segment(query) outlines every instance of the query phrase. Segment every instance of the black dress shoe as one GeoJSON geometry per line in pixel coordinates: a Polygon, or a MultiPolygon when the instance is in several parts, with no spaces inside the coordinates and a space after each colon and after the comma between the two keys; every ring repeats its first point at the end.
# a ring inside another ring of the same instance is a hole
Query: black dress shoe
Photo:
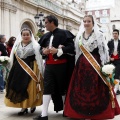
{"type": "Polygon", "coordinates": [[[37,117],[33,118],[33,120],[48,120],[48,116],[43,117],[39,116],[35,116],[37,117]]]}
{"type": "Polygon", "coordinates": [[[34,113],[36,109],[36,107],[35,107],[31,109],[31,113],[34,113]]]}
{"type": "Polygon", "coordinates": [[[28,113],[28,109],[26,109],[22,112],[19,112],[18,115],[21,116],[28,113]]]}

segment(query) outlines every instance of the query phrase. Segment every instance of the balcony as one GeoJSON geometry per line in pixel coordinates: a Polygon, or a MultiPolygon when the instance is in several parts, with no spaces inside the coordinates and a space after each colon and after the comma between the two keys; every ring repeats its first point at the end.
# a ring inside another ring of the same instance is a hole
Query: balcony
{"type": "Polygon", "coordinates": [[[63,3],[63,2],[52,0],[54,1],[50,0],[25,0],[23,1],[29,4],[33,5],[39,8],[45,9],[47,11],[58,14],[62,17],[66,18],[64,19],[69,19],[77,23],[78,25],[80,22],[80,21],[84,16],[84,12],[77,8],[71,6],[71,5],[63,3]]]}
{"type": "Polygon", "coordinates": [[[34,4],[35,5],[43,7],[55,12],[61,15],[63,12],[62,11],[62,7],[59,5],[50,1],[46,0],[24,0],[25,2],[34,4]]]}

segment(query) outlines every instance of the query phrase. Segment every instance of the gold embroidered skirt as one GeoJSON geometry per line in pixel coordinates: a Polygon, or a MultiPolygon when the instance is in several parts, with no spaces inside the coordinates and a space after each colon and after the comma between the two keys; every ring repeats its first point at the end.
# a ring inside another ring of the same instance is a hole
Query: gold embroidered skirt
{"type": "MultiPolygon", "coordinates": [[[[5,97],[5,98],[4,102],[6,106],[10,107],[21,108],[29,108],[42,105],[42,101],[43,91],[43,81],[41,81],[40,85],[41,83],[41,91],[39,93],[39,100],[37,97],[38,92],[36,87],[37,85],[35,81],[33,80],[30,81],[30,82],[27,90],[29,95],[29,98],[20,103],[15,104],[11,102],[10,101],[10,100],[5,97]]],[[[34,70],[33,68],[34,73],[38,76],[39,72],[38,67],[36,62],[34,62],[34,70]]]]}

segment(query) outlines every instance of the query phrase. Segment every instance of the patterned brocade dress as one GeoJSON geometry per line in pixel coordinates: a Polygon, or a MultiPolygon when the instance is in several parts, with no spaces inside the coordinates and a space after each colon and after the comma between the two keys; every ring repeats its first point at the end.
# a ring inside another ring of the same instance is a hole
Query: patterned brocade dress
{"type": "MultiPolygon", "coordinates": [[[[94,119],[111,119],[115,117],[113,116],[120,114],[120,109],[117,101],[115,97],[115,107],[113,110],[112,105],[110,98],[109,89],[99,76],[92,66],[91,65],[87,60],[82,53],[81,53],[78,59],[72,76],[66,99],[65,106],[65,115],[71,118],[75,118],[94,119]]],[[[99,45],[99,44],[96,39],[94,32],[88,37],[90,38],[87,39],[83,38],[83,44],[86,48],[93,56],[97,61],[100,65],[101,63],[101,56],[104,49],[102,49],[102,47],[104,48],[104,45],[99,45]]]]}

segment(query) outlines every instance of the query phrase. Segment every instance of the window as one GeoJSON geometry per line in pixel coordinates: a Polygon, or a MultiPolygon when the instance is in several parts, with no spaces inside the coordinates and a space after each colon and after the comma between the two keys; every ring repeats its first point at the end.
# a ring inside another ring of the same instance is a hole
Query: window
{"type": "Polygon", "coordinates": [[[95,11],[95,15],[96,17],[100,17],[100,12],[99,11],[95,11]]]}
{"type": "Polygon", "coordinates": [[[91,13],[89,10],[88,15],[92,15],[92,11],[91,13]]]}
{"type": "Polygon", "coordinates": [[[101,18],[103,17],[100,18],[100,23],[105,24],[110,23],[110,22],[109,18],[105,17],[101,18]]]}
{"type": "Polygon", "coordinates": [[[103,10],[102,13],[103,16],[107,16],[108,14],[107,15],[107,10],[103,10]]]}

